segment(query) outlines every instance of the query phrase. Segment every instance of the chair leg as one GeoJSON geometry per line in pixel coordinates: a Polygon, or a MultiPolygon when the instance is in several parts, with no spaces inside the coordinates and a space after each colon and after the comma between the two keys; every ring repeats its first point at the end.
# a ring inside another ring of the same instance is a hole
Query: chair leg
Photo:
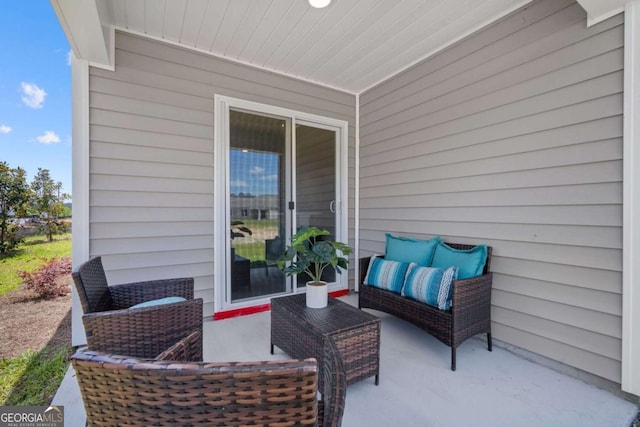
{"type": "Polygon", "coordinates": [[[451,349],[451,370],[454,371],[456,370],[456,348],[452,346],[451,349]]]}
{"type": "Polygon", "coordinates": [[[492,351],[492,339],[491,332],[488,332],[487,335],[487,337],[488,351],[492,351]]]}

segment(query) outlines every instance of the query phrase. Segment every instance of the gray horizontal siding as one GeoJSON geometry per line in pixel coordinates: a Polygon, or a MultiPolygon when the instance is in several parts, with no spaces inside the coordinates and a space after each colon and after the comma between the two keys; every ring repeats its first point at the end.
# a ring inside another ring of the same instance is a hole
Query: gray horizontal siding
{"type": "Polygon", "coordinates": [[[384,232],[421,237],[442,236],[445,240],[475,244],[486,243],[494,247],[492,267],[494,274],[492,321],[494,337],[614,381],[620,382],[622,257],[622,160],[623,20],[620,15],[587,29],[585,11],[574,1],[539,0],[361,95],[360,166],[360,246],[363,254],[384,252],[384,232]]]}
{"type": "MultiPolygon", "coordinates": [[[[204,298],[206,316],[213,313],[214,283],[213,167],[214,93],[349,121],[349,196],[353,207],[355,97],[345,93],[227,61],[139,36],[116,32],[116,72],[90,67],[90,256],[102,255],[110,282],[119,283],[168,277],[195,277],[196,296],[204,298]]],[[[354,220],[349,220],[352,245],[354,220]]]]}

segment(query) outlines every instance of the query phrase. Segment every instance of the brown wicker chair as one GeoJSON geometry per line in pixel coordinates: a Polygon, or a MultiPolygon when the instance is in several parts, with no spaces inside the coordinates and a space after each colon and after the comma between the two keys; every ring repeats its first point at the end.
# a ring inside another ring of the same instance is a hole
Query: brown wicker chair
{"type": "MultiPolygon", "coordinates": [[[[202,331],[203,312],[202,307],[202,299],[194,299],[193,278],[184,278],[160,280],[108,286],[101,258],[97,256],[79,266],[72,274],[80,299],[84,313],[82,317],[89,349],[116,354],[124,354],[135,357],[152,358],[178,342],[194,330],[202,331]],[[138,308],[128,308],[139,303],[171,296],[183,297],[188,301],[138,308]]],[[[199,351],[202,355],[202,342],[199,351]]]]}
{"type": "Polygon", "coordinates": [[[113,426],[128,425],[133,426],[164,425],[213,426],[263,425],[291,426],[297,425],[340,427],[342,418],[346,385],[340,357],[335,347],[330,357],[325,357],[325,376],[328,386],[321,401],[317,400],[318,380],[317,363],[315,359],[254,362],[238,362],[214,363],[167,360],[166,357],[187,357],[194,352],[189,348],[201,342],[200,332],[196,331],[158,357],[164,360],[139,359],[102,353],[85,349],[78,351],[71,359],[80,388],[89,425],[113,426]]]}

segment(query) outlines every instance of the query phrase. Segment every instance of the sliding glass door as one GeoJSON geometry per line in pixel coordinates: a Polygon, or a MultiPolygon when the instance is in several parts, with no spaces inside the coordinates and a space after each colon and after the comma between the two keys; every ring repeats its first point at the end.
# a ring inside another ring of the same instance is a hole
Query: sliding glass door
{"type": "MultiPolygon", "coordinates": [[[[330,231],[329,239],[336,240],[337,217],[338,209],[336,202],[336,130],[329,128],[323,128],[307,123],[298,122],[295,131],[295,177],[294,182],[296,205],[296,229],[313,226],[330,231]]],[[[323,272],[322,279],[328,283],[335,282],[336,274],[333,270],[328,269],[323,272]]],[[[305,275],[297,275],[297,287],[305,286],[309,278],[305,275]]]]}
{"type": "MultiPolygon", "coordinates": [[[[343,230],[346,219],[342,209],[342,194],[346,191],[340,176],[346,176],[346,169],[340,154],[347,123],[236,100],[230,101],[217,103],[217,108],[224,109],[216,122],[224,132],[219,133],[222,144],[216,148],[216,155],[225,161],[218,164],[216,191],[226,194],[217,194],[216,201],[224,207],[225,216],[217,216],[216,240],[218,248],[216,260],[225,267],[216,269],[217,311],[266,303],[273,296],[296,292],[305,285],[307,277],[287,277],[272,264],[284,249],[292,234],[305,227],[314,226],[329,230],[330,238],[345,241],[343,230]]],[[[324,278],[333,289],[346,287],[346,280],[333,272],[326,272],[324,278]]]]}
{"type": "Polygon", "coordinates": [[[229,176],[230,202],[229,216],[230,240],[229,263],[230,291],[231,301],[279,294],[287,291],[286,282],[283,274],[268,262],[274,260],[282,249],[287,228],[286,203],[287,199],[286,180],[287,148],[290,144],[290,119],[236,110],[230,110],[229,176]]]}

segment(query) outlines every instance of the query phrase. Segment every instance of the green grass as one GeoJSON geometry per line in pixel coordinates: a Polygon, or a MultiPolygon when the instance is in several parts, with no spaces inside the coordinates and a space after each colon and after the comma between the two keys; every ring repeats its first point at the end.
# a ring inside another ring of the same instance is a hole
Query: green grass
{"type": "Polygon", "coordinates": [[[0,296],[18,288],[22,282],[18,273],[21,271],[33,271],[43,264],[42,258],[49,259],[56,256],[60,257],[69,256],[71,253],[71,234],[55,235],[53,242],[47,242],[45,236],[34,236],[25,238],[23,243],[19,246],[17,250],[5,256],[0,256],[0,296]]]}
{"type": "MultiPolygon", "coordinates": [[[[240,237],[235,239],[233,245],[237,255],[241,256],[250,260],[252,263],[265,261],[265,245],[264,241],[254,241],[250,235],[245,238],[240,237]]],[[[247,227],[255,233],[259,231],[267,231],[267,234],[276,235],[277,233],[278,219],[237,219],[243,222],[242,226],[247,227]]]]}
{"type": "MultiPolygon", "coordinates": [[[[62,343],[50,341],[46,346],[38,351],[30,350],[16,357],[0,360],[0,405],[48,405],[60,384],[68,366],[71,347],[62,343]]],[[[18,274],[21,271],[33,271],[42,265],[46,260],[56,257],[71,256],[71,234],[54,236],[54,241],[48,242],[45,236],[35,236],[26,238],[16,251],[4,256],[0,257],[0,296],[20,287],[22,280],[18,274]]]]}
{"type": "Polygon", "coordinates": [[[234,218],[234,220],[242,221],[244,226],[252,230],[259,228],[270,228],[277,229],[278,223],[278,219],[246,219],[234,218]]]}
{"type": "Polygon", "coordinates": [[[63,378],[69,363],[70,347],[64,346],[51,352],[46,349],[39,352],[29,350],[25,353],[10,359],[1,359],[0,364],[0,405],[14,406],[29,405],[48,405],[60,384],[63,378]]]}
{"type": "Polygon", "coordinates": [[[255,243],[243,244],[239,244],[235,246],[235,250],[236,254],[252,261],[265,261],[265,242],[257,242],[255,243]]]}

